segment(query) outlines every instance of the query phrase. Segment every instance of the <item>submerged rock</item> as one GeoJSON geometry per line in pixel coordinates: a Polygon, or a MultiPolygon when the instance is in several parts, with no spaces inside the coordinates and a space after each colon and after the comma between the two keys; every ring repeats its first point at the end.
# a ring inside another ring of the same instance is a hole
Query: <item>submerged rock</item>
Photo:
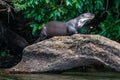
{"type": "Polygon", "coordinates": [[[36,43],[25,48],[23,52],[23,57],[20,63],[18,64],[14,67],[10,69],[7,69],[11,72],[39,72],[56,71],[61,71],[70,69],[82,66],[90,66],[96,64],[102,64],[110,67],[116,70],[116,71],[120,71],[120,44],[114,41],[108,39],[104,37],[97,35],[84,35],[76,34],[72,36],[64,36],[54,37],[47,40],[42,41],[38,43],[36,43]]]}

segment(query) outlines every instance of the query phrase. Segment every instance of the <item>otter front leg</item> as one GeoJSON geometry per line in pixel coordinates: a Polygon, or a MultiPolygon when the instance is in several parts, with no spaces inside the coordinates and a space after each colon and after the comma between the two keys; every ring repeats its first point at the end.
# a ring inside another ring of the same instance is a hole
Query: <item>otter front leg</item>
{"type": "Polygon", "coordinates": [[[40,36],[35,42],[35,43],[41,41],[45,40],[47,38],[46,27],[43,27],[42,32],[41,30],[40,36]]]}
{"type": "Polygon", "coordinates": [[[68,26],[68,34],[70,35],[77,34],[78,33],[75,27],[71,26],[68,26]]]}

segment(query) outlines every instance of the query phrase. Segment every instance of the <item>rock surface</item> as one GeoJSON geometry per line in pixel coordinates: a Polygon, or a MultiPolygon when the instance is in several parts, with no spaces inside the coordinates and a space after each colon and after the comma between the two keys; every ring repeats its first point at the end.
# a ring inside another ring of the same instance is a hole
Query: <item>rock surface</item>
{"type": "Polygon", "coordinates": [[[64,36],[54,37],[47,40],[42,41],[38,43],[36,43],[25,48],[23,52],[23,57],[20,63],[18,64],[14,67],[10,69],[7,69],[11,72],[38,72],[55,71],[61,71],[70,69],[82,66],[87,66],[95,64],[103,64],[108,66],[116,70],[116,71],[120,71],[120,44],[114,41],[108,39],[104,37],[97,35],[84,35],[76,34],[72,36],[64,36]]]}

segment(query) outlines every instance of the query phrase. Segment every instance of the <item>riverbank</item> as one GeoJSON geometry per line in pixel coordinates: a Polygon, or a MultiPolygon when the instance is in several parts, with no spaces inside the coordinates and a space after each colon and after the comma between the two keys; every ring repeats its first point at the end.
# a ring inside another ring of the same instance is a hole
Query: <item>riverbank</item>
{"type": "Polygon", "coordinates": [[[120,78],[119,73],[108,72],[102,73],[104,72],[65,72],[61,74],[12,74],[4,75],[0,75],[0,80],[119,80],[120,78]]]}

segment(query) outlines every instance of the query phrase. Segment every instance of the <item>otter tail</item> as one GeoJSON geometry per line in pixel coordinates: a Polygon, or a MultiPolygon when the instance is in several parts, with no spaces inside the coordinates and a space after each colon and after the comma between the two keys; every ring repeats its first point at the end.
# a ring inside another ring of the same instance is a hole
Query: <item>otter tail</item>
{"type": "Polygon", "coordinates": [[[46,27],[44,26],[40,34],[40,36],[35,42],[35,43],[45,40],[47,38],[46,27]]]}

